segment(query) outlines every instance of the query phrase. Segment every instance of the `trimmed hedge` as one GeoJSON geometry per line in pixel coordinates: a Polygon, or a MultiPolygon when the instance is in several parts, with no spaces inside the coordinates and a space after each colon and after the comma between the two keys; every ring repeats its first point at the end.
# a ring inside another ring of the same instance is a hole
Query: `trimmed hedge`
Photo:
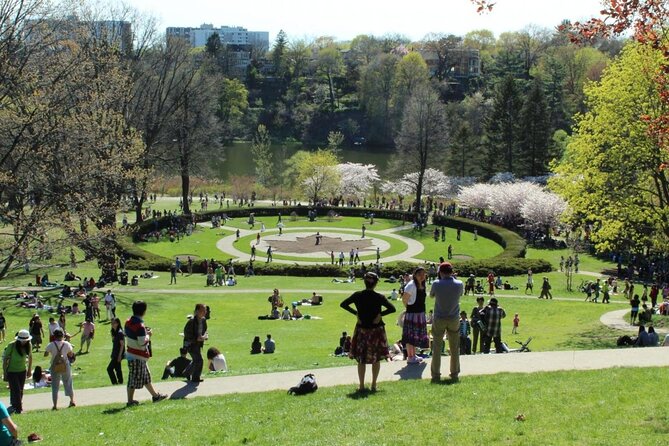
{"type": "MultiPolygon", "coordinates": [[[[412,222],[416,214],[410,212],[395,210],[356,207],[306,206],[279,206],[275,207],[253,207],[229,209],[222,208],[194,214],[197,222],[211,221],[212,217],[226,215],[231,218],[247,218],[251,212],[257,217],[268,216],[277,216],[279,211],[284,218],[289,218],[294,211],[299,217],[307,217],[309,210],[315,210],[319,219],[326,218],[329,211],[333,211],[342,216],[364,216],[372,212],[375,218],[412,222]]],[[[144,234],[156,230],[168,229],[174,221],[180,223],[184,226],[190,221],[190,217],[180,216],[167,216],[154,220],[149,220],[133,225],[135,240],[139,234],[144,234]]]]}
{"type": "MultiPolygon", "coordinates": [[[[467,276],[473,274],[478,277],[485,276],[492,270],[498,275],[523,275],[531,268],[534,273],[551,272],[550,262],[538,259],[524,259],[527,242],[516,233],[498,226],[457,217],[436,217],[434,224],[472,232],[475,228],[480,236],[491,239],[503,247],[504,251],[493,258],[458,262],[453,262],[456,273],[460,276],[467,276]]],[[[197,214],[197,221],[209,221],[212,216],[225,214],[233,218],[247,217],[251,211],[257,216],[274,216],[281,212],[284,217],[289,217],[292,211],[305,218],[310,209],[316,209],[318,216],[323,219],[331,209],[343,216],[360,216],[373,212],[377,218],[412,221],[415,214],[401,211],[342,207],[320,207],[297,206],[291,207],[250,208],[226,210],[221,209],[197,214]]],[[[311,277],[343,277],[348,275],[350,268],[346,263],[343,268],[327,263],[313,265],[303,265],[283,263],[268,263],[256,262],[254,266],[255,273],[259,275],[277,275],[311,277]]],[[[168,271],[173,260],[142,250],[128,237],[121,239],[120,244],[128,257],[126,267],[133,270],[168,271]]],[[[397,276],[411,271],[421,264],[404,261],[399,261],[381,268],[382,277],[397,276]]],[[[145,222],[135,226],[135,234],[160,228],[167,228],[171,221],[170,217],[165,217],[158,220],[145,222]]],[[[234,262],[235,274],[244,275],[246,267],[246,262],[234,262]]],[[[198,261],[192,266],[195,273],[205,273],[202,261],[198,261]]],[[[215,259],[226,264],[231,257],[226,256],[215,259]]]]}

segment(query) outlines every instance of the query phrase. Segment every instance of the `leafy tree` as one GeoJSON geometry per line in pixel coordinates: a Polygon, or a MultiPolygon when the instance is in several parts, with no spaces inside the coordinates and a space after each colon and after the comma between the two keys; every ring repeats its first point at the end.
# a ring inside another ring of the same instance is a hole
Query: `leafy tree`
{"type": "Polygon", "coordinates": [[[666,171],[659,167],[667,155],[648,131],[653,118],[666,112],[655,77],[663,61],[662,53],[642,45],[630,44],[624,49],[620,58],[612,62],[599,83],[593,83],[585,88],[586,101],[589,111],[578,117],[575,130],[562,160],[555,168],[556,175],[549,183],[554,190],[566,198],[573,211],[571,218],[573,224],[592,225],[592,240],[599,251],[609,251],[622,249],[639,250],[652,245],[664,250],[669,234],[669,178],[666,171]]]}
{"type": "Polygon", "coordinates": [[[524,176],[537,176],[543,174],[547,171],[551,155],[549,139],[552,133],[549,122],[548,107],[544,94],[542,82],[538,79],[533,82],[520,113],[520,151],[518,161],[522,167],[524,176]]]}
{"type": "Polygon", "coordinates": [[[363,69],[359,90],[360,102],[369,126],[369,136],[370,141],[382,144],[392,143],[393,125],[392,97],[393,93],[395,73],[398,60],[397,56],[390,54],[381,54],[363,69]]]}
{"type": "Polygon", "coordinates": [[[459,57],[455,56],[453,50],[462,46],[462,38],[451,34],[449,35],[434,33],[427,34],[420,44],[423,51],[431,53],[435,55],[437,59],[437,63],[434,72],[433,77],[440,81],[443,81],[450,77],[450,73],[453,67],[459,63],[459,57]]]}
{"type": "Polygon", "coordinates": [[[222,134],[224,139],[230,139],[241,134],[243,127],[243,120],[249,108],[248,97],[248,91],[243,83],[236,79],[223,79],[221,83],[220,92],[216,113],[222,128],[222,134]]]}
{"type": "Polygon", "coordinates": [[[291,165],[295,180],[295,186],[301,188],[302,195],[316,203],[320,198],[336,193],[339,187],[340,181],[340,175],[337,166],[339,162],[335,154],[328,150],[318,150],[314,152],[306,152],[302,151],[298,152],[289,160],[288,164],[291,165]]]}
{"type": "Polygon", "coordinates": [[[398,152],[394,162],[394,170],[401,174],[417,172],[416,185],[416,209],[420,209],[423,192],[423,186],[426,169],[443,154],[447,143],[447,129],[445,119],[445,111],[443,105],[440,101],[436,92],[429,85],[423,85],[415,89],[404,111],[401,130],[396,141],[398,152]]]}
{"type": "Polygon", "coordinates": [[[288,41],[286,33],[282,30],[280,30],[275,40],[274,44],[272,48],[271,57],[276,77],[283,78],[286,72],[287,66],[286,56],[286,52],[288,47],[288,41]]]}
{"type": "Polygon", "coordinates": [[[345,71],[345,68],[341,54],[337,47],[333,45],[329,45],[319,50],[316,65],[317,71],[326,82],[329,94],[330,111],[334,111],[337,107],[335,86],[335,79],[343,75],[345,71]]]}
{"type": "Polygon", "coordinates": [[[271,141],[269,133],[264,125],[260,124],[258,127],[253,139],[251,150],[256,167],[255,169],[257,182],[269,188],[271,186],[274,179],[271,145],[271,141]]]}
{"type": "Polygon", "coordinates": [[[518,150],[520,110],[522,106],[522,100],[516,82],[512,76],[508,75],[501,81],[496,90],[493,100],[492,110],[486,121],[485,131],[487,139],[488,155],[488,174],[491,175],[500,170],[505,170],[509,172],[518,172],[518,167],[515,163],[518,150]]]}

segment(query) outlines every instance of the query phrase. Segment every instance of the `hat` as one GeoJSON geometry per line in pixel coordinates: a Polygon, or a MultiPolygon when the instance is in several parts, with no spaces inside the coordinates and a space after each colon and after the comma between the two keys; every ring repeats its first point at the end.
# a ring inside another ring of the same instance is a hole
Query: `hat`
{"type": "Polygon", "coordinates": [[[494,297],[489,300],[489,304],[498,304],[498,300],[494,297]]]}
{"type": "Polygon", "coordinates": [[[363,278],[366,282],[370,282],[377,283],[379,279],[378,275],[376,273],[372,272],[367,272],[363,277],[363,278]]]}
{"type": "Polygon", "coordinates": [[[64,332],[63,331],[61,327],[54,329],[53,334],[56,337],[64,336],[64,332]]]}
{"type": "Polygon", "coordinates": [[[33,338],[32,337],[27,329],[23,329],[21,330],[20,330],[15,338],[16,340],[23,341],[29,341],[33,338]]]}
{"type": "Polygon", "coordinates": [[[449,262],[442,262],[439,266],[439,273],[447,273],[449,274],[453,272],[453,268],[451,263],[449,262]]]}

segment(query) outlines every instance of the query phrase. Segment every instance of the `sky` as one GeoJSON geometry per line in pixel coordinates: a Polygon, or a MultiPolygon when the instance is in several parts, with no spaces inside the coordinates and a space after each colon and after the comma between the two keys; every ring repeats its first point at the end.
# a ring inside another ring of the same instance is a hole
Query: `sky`
{"type": "Polygon", "coordinates": [[[197,27],[207,22],[217,27],[223,25],[244,27],[251,31],[269,31],[271,43],[282,28],[290,38],[312,38],[320,36],[332,36],[339,41],[349,40],[360,34],[370,34],[379,36],[390,33],[399,33],[413,40],[419,40],[430,32],[463,35],[472,30],[485,28],[494,32],[496,36],[505,31],[517,31],[531,25],[552,29],[565,19],[575,21],[597,16],[601,9],[601,0],[499,0],[491,13],[480,15],[476,12],[476,7],[468,0],[428,0],[424,1],[370,0],[189,0],[124,0],[125,4],[156,17],[161,30],[169,26],[184,26],[197,27]]]}

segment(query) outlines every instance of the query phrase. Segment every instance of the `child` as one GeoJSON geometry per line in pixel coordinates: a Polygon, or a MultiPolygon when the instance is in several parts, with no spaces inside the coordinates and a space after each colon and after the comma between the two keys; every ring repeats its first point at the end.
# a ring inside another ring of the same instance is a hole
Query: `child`
{"type": "Polygon", "coordinates": [[[464,311],[460,311],[460,326],[459,330],[460,338],[460,354],[465,355],[471,354],[471,340],[469,339],[469,335],[471,331],[471,327],[470,323],[467,318],[467,313],[464,311]]]}
{"type": "Polygon", "coordinates": [[[513,322],[512,334],[518,334],[518,331],[517,331],[519,324],[519,315],[517,312],[514,317],[513,322]]]}

